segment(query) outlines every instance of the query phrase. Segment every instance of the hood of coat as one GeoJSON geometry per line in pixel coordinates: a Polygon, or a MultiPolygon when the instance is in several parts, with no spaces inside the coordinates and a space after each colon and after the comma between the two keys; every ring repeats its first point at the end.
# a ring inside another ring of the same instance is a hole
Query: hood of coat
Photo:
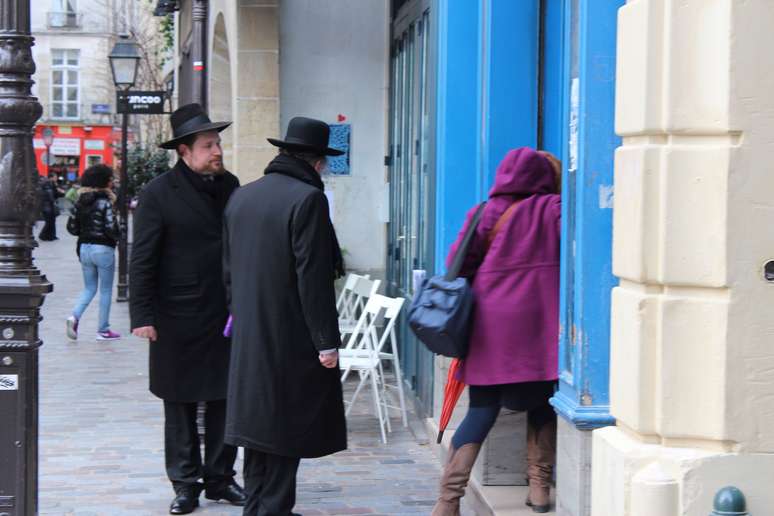
{"type": "Polygon", "coordinates": [[[78,196],[77,205],[80,207],[88,207],[95,203],[100,198],[106,199],[112,202],[115,202],[115,195],[112,191],[87,187],[81,187],[78,192],[78,196]]]}
{"type": "Polygon", "coordinates": [[[524,147],[509,151],[496,170],[495,183],[488,196],[493,197],[502,195],[519,196],[528,196],[536,194],[557,194],[556,178],[553,166],[549,160],[532,148],[524,147]]]}

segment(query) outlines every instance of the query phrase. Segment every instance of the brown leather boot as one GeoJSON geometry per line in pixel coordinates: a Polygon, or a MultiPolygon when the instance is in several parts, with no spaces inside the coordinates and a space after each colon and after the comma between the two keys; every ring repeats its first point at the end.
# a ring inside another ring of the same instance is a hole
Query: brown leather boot
{"type": "Polygon", "coordinates": [[[464,494],[473,467],[481,447],[481,443],[468,443],[457,449],[450,448],[449,457],[440,481],[440,492],[438,500],[432,511],[431,516],[460,516],[460,499],[464,494]]]}
{"type": "Polygon", "coordinates": [[[544,423],[540,428],[536,428],[532,425],[528,425],[527,440],[527,453],[529,488],[529,493],[526,503],[536,513],[548,513],[550,506],[550,490],[553,468],[555,463],[557,430],[555,418],[551,421],[544,423]]]}

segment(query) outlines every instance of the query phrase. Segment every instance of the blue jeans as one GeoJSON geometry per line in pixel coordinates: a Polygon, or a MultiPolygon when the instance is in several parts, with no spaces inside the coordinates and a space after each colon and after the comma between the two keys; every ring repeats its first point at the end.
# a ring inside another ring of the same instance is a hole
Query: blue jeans
{"type": "Polygon", "coordinates": [[[85,286],[73,311],[73,315],[79,320],[89,304],[95,296],[99,287],[100,296],[99,303],[99,317],[98,332],[108,331],[110,327],[109,322],[113,280],[114,282],[115,265],[114,248],[109,246],[94,244],[82,244],[80,248],[80,258],[85,286]]]}

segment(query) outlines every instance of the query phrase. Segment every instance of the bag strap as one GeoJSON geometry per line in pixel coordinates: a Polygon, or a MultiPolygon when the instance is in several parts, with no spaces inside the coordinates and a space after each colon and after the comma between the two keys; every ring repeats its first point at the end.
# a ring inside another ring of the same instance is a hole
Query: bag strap
{"type": "Polygon", "coordinates": [[[457,278],[461,269],[468,252],[468,249],[473,238],[478,225],[482,217],[486,202],[482,202],[479,206],[470,224],[456,253],[451,266],[445,276],[445,281],[451,281],[457,278]]]}
{"type": "Polygon", "coordinates": [[[520,204],[521,198],[512,203],[506,210],[499,218],[494,227],[487,236],[486,244],[485,249],[485,254],[487,253],[497,235],[502,228],[508,221],[511,217],[516,208],[520,204]]]}

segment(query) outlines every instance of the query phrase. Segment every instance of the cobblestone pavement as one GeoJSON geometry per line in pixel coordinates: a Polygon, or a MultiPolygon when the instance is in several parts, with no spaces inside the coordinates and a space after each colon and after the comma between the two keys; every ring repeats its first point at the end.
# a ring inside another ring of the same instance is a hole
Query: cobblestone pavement
{"type": "MultiPolygon", "coordinates": [[[[65,217],[59,217],[59,241],[42,242],[35,254],[37,265],[56,287],[44,303],[41,331],[44,344],[40,352],[40,515],[166,515],[173,494],[163,468],[162,403],[147,391],[147,344],[129,335],[128,308],[126,304],[113,304],[111,318],[112,328],[125,336],[122,340],[111,342],[95,342],[97,298],[88,309],[81,323],[79,341],[71,342],[66,339],[64,322],[82,285],[81,275],[74,248],[74,239],[64,231],[65,217]]],[[[381,445],[376,419],[370,413],[369,396],[359,400],[359,411],[349,419],[350,449],[329,458],[301,461],[297,510],[305,516],[355,514],[428,514],[434,501],[439,473],[439,462],[421,432],[403,428],[395,417],[388,445],[381,445]]],[[[195,513],[205,515],[239,515],[240,509],[202,499],[202,507],[195,513]]],[[[422,428],[415,418],[411,428],[422,428]]],[[[241,461],[235,467],[241,472],[241,461]]]]}

